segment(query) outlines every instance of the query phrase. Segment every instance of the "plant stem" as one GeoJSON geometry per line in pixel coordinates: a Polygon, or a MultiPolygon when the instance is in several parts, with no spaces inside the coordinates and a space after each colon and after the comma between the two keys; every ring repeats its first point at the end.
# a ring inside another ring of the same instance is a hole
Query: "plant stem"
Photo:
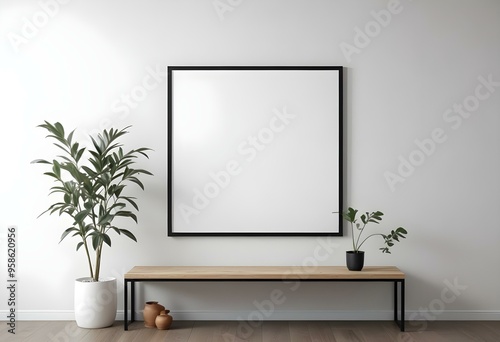
{"type": "Polygon", "coordinates": [[[359,251],[360,248],[362,244],[363,243],[359,244],[359,242],[360,238],[366,226],[366,222],[361,229],[359,233],[358,237],[356,241],[356,244],[357,248],[355,250],[356,252],[359,251]]]}
{"type": "Polygon", "coordinates": [[[361,243],[358,248],[360,248],[369,237],[370,239],[370,237],[378,235],[383,236],[383,234],[379,233],[375,233],[373,234],[372,234],[366,237],[361,243]]]}
{"type": "Polygon", "coordinates": [[[99,281],[100,271],[101,256],[102,246],[102,241],[96,252],[96,263],[95,272],[94,281],[99,281]]]}
{"type": "Polygon", "coordinates": [[[85,238],[83,238],[84,245],[86,254],[89,267],[90,273],[90,277],[93,278],[93,269],[91,259],[90,253],[88,247],[87,242],[85,238]]]}
{"type": "Polygon", "coordinates": [[[350,222],[351,226],[352,236],[353,252],[354,250],[356,253],[356,249],[354,237],[354,227],[353,222],[350,222]]]}

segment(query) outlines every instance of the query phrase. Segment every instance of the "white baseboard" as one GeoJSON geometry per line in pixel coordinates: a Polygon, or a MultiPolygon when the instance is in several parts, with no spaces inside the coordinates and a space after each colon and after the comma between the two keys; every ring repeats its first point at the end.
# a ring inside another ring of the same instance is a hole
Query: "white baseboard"
{"type": "MultiPolygon", "coordinates": [[[[172,311],[170,314],[177,320],[198,320],[202,321],[215,320],[250,321],[273,320],[349,320],[355,321],[368,320],[393,320],[393,314],[392,310],[356,311],[312,310],[288,310],[274,311],[272,315],[257,311],[205,311],[194,310],[190,311],[172,311]]],[[[457,321],[500,320],[500,311],[496,310],[449,310],[438,312],[426,312],[411,310],[405,311],[405,319],[411,321],[444,321],[448,320],[457,321]]],[[[49,321],[74,320],[74,313],[70,310],[20,310],[16,312],[16,321],[49,321]]],[[[6,321],[9,313],[7,310],[0,310],[0,321],[6,321]]],[[[118,310],[116,320],[124,320],[124,314],[123,310],[118,310]]],[[[142,320],[142,311],[136,311],[135,320],[142,320]]]]}

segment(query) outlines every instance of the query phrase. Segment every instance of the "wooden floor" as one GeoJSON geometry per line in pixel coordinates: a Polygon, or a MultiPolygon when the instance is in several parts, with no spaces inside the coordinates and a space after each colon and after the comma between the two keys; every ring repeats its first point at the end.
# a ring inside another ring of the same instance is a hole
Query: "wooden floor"
{"type": "Polygon", "coordinates": [[[127,341],[137,341],[216,342],[248,341],[259,342],[326,342],[360,341],[373,342],[415,342],[419,341],[434,342],[447,341],[456,342],[475,341],[496,342],[500,341],[500,321],[414,322],[407,322],[407,332],[400,332],[394,322],[378,321],[349,322],[343,321],[278,321],[254,322],[253,326],[235,321],[218,321],[214,322],[200,321],[175,321],[170,329],[165,331],[144,328],[141,321],[131,324],[129,331],[123,331],[123,322],[116,322],[112,327],[92,330],[78,328],[74,321],[21,321],[16,323],[15,336],[8,332],[8,327],[5,322],[1,322],[0,331],[0,341],[26,341],[41,342],[46,341],[57,342],[80,341],[90,342],[127,341]]]}

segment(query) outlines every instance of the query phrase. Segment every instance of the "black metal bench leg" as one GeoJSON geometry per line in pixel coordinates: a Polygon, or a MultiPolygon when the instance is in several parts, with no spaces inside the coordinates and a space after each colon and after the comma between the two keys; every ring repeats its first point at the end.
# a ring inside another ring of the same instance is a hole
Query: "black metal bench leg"
{"type": "Polygon", "coordinates": [[[135,322],[135,280],[132,280],[131,283],[131,322],[135,322]]]}
{"type": "Polygon", "coordinates": [[[405,330],[405,298],[404,279],[402,280],[398,280],[394,281],[394,320],[401,330],[403,333],[405,330]],[[399,318],[398,316],[398,300],[400,303],[400,309],[399,318]],[[398,298],[398,284],[400,288],[400,301],[398,298]]]}
{"type": "Polygon", "coordinates": [[[401,286],[401,331],[405,332],[405,280],[403,279],[400,284],[401,286]]]}
{"type": "Polygon", "coordinates": [[[131,323],[135,321],[135,280],[125,279],[124,282],[124,330],[127,331],[128,329],[129,323],[131,323]],[[128,295],[129,283],[130,285],[130,322],[128,319],[128,312],[129,304],[128,295]]]}
{"type": "Polygon", "coordinates": [[[394,320],[397,324],[398,322],[398,282],[396,281],[394,281],[394,320]]]}
{"type": "Polygon", "coordinates": [[[127,331],[128,329],[128,288],[128,283],[126,279],[124,281],[124,330],[127,331]]]}

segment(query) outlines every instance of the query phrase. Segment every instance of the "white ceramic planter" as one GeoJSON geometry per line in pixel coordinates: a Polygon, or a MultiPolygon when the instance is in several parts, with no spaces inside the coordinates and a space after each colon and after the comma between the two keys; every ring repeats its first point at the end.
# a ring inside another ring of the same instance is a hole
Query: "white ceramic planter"
{"type": "Polygon", "coordinates": [[[77,325],[82,328],[102,328],[110,326],[114,323],[116,317],[117,305],[117,293],[116,278],[101,278],[99,282],[88,282],[92,278],[86,277],[76,279],[75,284],[74,301],[75,317],[77,325]]]}

